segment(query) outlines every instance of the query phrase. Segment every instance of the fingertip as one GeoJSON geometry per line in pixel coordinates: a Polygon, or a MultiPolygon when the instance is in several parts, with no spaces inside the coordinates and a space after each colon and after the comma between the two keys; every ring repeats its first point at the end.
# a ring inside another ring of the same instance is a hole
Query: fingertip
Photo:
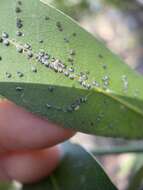
{"type": "Polygon", "coordinates": [[[51,148],[42,150],[31,151],[19,152],[15,152],[7,154],[1,159],[1,162],[0,166],[3,165],[3,172],[7,175],[4,177],[8,180],[16,180],[23,183],[33,183],[49,175],[58,165],[59,164],[61,155],[60,150],[58,146],[56,146],[51,148]]]}
{"type": "Polygon", "coordinates": [[[66,140],[71,137],[76,133],[72,130],[70,129],[66,129],[61,127],[56,124],[49,121],[33,114],[9,101],[5,100],[1,102],[0,103],[0,148],[2,147],[9,150],[22,149],[32,149],[43,148],[53,146],[57,144],[66,140]]]}

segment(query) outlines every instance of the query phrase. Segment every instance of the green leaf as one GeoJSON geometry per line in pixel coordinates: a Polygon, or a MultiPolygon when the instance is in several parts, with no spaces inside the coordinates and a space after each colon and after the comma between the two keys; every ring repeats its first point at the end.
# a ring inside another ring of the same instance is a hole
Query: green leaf
{"type": "MultiPolygon", "coordinates": [[[[47,0],[23,0],[22,4],[15,0],[0,0],[0,33],[5,32],[9,34],[9,38],[0,43],[0,93],[2,97],[12,100],[17,104],[23,106],[30,111],[36,114],[46,117],[51,121],[55,122],[66,128],[72,128],[80,131],[104,136],[108,136],[130,138],[143,138],[143,78],[122,62],[122,60],[108,50],[103,43],[96,39],[82,28],[73,20],[59,11],[47,5],[47,0]],[[43,59],[46,65],[45,53],[41,61],[42,54],[40,54],[40,61],[37,60],[37,55],[42,49],[50,55],[50,68],[40,63],[43,59]],[[52,62],[53,58],[61,60],[61,64],[58,62],[52,62]],[[31,45],[32,50],[28,50],[28,46],[23,45],[27,43],[31,45]],[[24,34],[20,36],[16,35],[19,30],[24,34]],[[22,49],[23,49],[23,53],[17,53],[22,49]],[[11,44],[6,47],[7,41],[11,44]],[[68,75],[67,71],[70,73],[68,77],[64,75],[68,75]],[[32,52],[34,56],[30,58],[32,52]],[[58,69],[59,72],[54,72],[58,69]]],[[[2,35],[5,37],[5,33],[2,35]]]]}
{"type": "Polygon", "coordinates": [[[13,189],[13,185],[11,183],[5,182],[0,182],[0,190],[14,190],[16,189],[13,189]]]}
{"type": "Polygon", "coordinates": [[[46,189],[53,190],[71,190],[75,189],[80,190],[78,189],[87,190],[116,190],[116,188],[107,176],[99,164],[93,156],[86,152],[83,148],[78,145],[76,145],[69,143],[65,143],[62,145],[64,149],[64,155],[62,160],[61,163],[57,169],[49,178],[42,181],[41,183],[29,185],[25,185],[22,190],[48,190],[46,189]]]}
{"type": "Polygon", "coordinates": [[[129,186],[127,190],[133,190],[140,189],[141,185],[142,185],[143,177],[143,165],[135,174],[132,178],[130,182],[129,186]]]}

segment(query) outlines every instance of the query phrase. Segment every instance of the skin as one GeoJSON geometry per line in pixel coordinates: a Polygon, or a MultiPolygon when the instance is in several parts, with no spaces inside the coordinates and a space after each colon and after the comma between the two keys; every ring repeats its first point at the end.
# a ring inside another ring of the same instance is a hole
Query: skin
{"type": "Polygon", "coordinates": [[[23,183],[30,183],[35,182],[48,175],[56,168],[59,163],[61,156],[61,151],[58,144],[68,139],[75,134],[71,129],[64,129],[60,127],[55,124],[51,123],[47,120],[36,116],[22,108],[9,101],[5,100],[0,102],[0,181],[18,180],[23,183]]]}

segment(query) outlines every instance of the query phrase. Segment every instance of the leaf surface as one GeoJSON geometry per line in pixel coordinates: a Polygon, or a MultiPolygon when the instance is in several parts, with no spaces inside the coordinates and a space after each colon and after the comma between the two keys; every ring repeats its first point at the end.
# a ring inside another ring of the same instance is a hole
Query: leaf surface
{"type": "Polygon", "coordinates": [[[0,45],[0,90],[1,98],[7,98],[24,107],[34,113],[46,117],[51,121],[55,122],[66,128],[72,128],[78,131],[104,136],[121,137],[133,139],[134,138],[142,138],[143,134],[143,78],[125,64],[115,55],[106,48],[103,43],[96,39],[90,34],[80,27],[77,23],[67,16],[54,8],[47,5],[47,0],[26,0],[22,1],[10,0],[0,0],[0,33],[2,38],[0,45]],[[9,37],[7,40],[5,32],[8,33],[9,37]]]}

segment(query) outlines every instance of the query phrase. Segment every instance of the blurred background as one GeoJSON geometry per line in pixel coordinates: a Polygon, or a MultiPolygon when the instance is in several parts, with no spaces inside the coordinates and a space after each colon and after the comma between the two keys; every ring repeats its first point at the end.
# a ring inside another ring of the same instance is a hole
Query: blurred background
{"type": "MultiPolygon", "coordinates": [[[[134,69],[143,74],[143,0],[49,0],[49,4],[50,3],[69,15],[73,18],[77,20],[80,24],[83,27],[95,36],[103,40],[106,45],[114,52],[124,59],[124,61],[134,69]]],[[[143,152],[143,141],[127,141],[120,139],[116,139],[99,137],[95,137],[78,133],[72,140],[77,142],[81,144],[88,150],[92,151],[96,157],[104,166],[106,171],[113,181],[117,186],[121,190],[139,190],[143,189],[143,154],[140,152],[143,152]],[[137,153],[131,153],[133,149],[137,153]],[[124,153],[127,151],[129,153],[124,153]]]]}

